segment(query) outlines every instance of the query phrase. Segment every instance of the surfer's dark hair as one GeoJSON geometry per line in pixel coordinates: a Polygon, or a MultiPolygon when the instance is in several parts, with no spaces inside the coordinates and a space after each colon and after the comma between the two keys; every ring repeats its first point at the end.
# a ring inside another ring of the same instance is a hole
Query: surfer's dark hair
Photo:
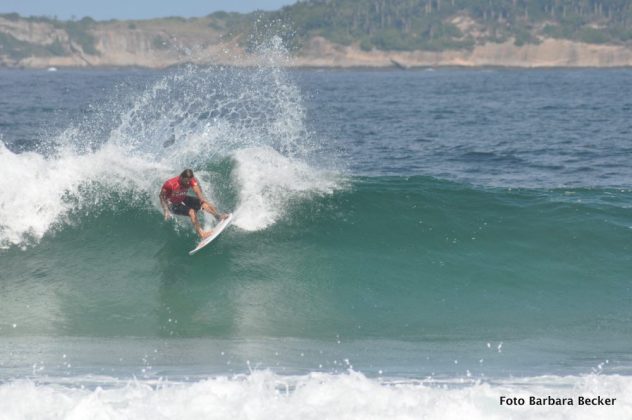
{"type": "Polygon", "coordinates": [[[192,179],[194,176],[193,171],[190,169],[185,169],[180,175],[180,177],[185,178],[187,178],[192,179]]]}

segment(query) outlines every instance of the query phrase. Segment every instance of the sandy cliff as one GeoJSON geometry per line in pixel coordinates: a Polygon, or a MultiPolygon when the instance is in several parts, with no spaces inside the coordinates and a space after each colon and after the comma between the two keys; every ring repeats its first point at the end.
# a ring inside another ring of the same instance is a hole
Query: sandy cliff
{"type": "Polygon", "coordinates": [[[548,39],[537,45],[526,45],[519,47],[510,41],[501,44],[493,43],[477,46],[472,50],[433,52],[422,51],[404,52],[363,51],[355,46],[347,47],[334,45],[321,38],[313,38],[301,55],[294,58],[293,65],[300,66],[345,67],[361,66],[374,67],[386,67],[397,65],[404,67],[443,66],[462,66],[466,67],[489,66],[514,67],[609,67],[632,66],[632,49],[620,46],[595,45],[562,40],[548,39]]]}

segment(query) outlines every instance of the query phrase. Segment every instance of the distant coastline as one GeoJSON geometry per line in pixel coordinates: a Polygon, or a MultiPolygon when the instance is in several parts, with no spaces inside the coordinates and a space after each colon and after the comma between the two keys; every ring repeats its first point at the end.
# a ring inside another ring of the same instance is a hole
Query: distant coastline
{"type": "MultiPolygon", "coordinates": [[[[98,22],[88,18],[77,21],[63,22],[48,18],[25,18],[14,14],[0,15],[0,68],[88,68],[133,67],[159,69],[183,64],[251,66],[257,64],[258,59],[249,46],[248,20],[241,15],[215,14],[200,18],[172,18],[132,21],[116,21],[98,22]]],[[[468,48],[456,47],[437,50],[383,50],[373,47],[369,48],[356,39],[342,45],[316,33],[302,36],[300,45],[290,45],[289,52],[278,65],[294,68],[371,68],[478,67],[538,68],[632,67],[632,46],[622,43],[591,43],[578,40],[542,37],[535,42],[525,43],[511,37],[494,42],[481,38],[468,48]]],[[[458,22],[464,31],[473,25],[472,21],[462,19],[458,22]]]]}

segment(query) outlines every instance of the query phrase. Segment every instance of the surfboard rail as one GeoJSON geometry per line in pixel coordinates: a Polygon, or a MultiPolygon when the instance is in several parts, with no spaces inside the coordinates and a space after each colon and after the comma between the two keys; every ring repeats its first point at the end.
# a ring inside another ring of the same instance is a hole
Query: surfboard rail
{"type": "Polygon", "coordinates": [[[230,225],[233,217],[232,213],[229,213],[227,218],[222,220],[214,227],[210,236],[202,240],[198,244],[193,250],[189,251],[189,255],[192,255],[199,251],[214,240],[214,239],[218,237],[225,228],[230,225]]]}

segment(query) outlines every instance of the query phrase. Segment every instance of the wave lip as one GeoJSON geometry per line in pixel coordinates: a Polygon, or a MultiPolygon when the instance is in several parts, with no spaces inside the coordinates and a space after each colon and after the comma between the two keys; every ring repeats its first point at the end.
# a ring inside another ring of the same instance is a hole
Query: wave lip
{"type": "Polygon", "coordinates": [[[137,158],[126,156],[124,150],[111,146],[105,147],[93,153],[79,154],[69,151],[63,151],[57,156],[48,158],[35,152],[13,153],[0,143],[0,179],[5,180],[0,185],[0,249],[15,246],[25,247],[32,242],[37,242],[48,232],[54,229],[57,224],[68,221],[71,212],[84,208],[90,208],[96,211],[101,204],[112,196],[112,192],[141,191],[149,189],[148,175],[156,171],[160,166],[137,158]],[[102,184],[105,188],[90,188],[95,184],[102,184]]]}
{"type": "Polygon", "coordinates": [[[234,224],[242,229],[250,231],[261,230],[275,223],[282,215],[292,201],[311,196],[329,194],[339,187],[332,174],[309,166],[304,161],[287,157],[268,147],[255,147],[238,150],[234,155],[236,163],[233,173],[234,180],[239,186],[239,202],[235,211],[235,220],[234,224]]]}

